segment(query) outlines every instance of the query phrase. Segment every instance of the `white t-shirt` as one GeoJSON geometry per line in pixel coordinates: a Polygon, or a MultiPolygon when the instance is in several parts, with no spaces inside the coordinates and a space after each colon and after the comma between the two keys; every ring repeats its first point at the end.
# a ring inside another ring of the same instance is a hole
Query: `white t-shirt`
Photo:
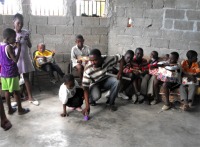
{"type": "Polygon", "coordinates": [[[75,79],[75,85],[72,89],[68,89],[64,83],[60,86],[59,93],[59,98],[62,103],[62,104],[66,104],[69,98],[72,98],[76,93],[76,88],[80,88],[80,87],[77,81],[75,79]]]}

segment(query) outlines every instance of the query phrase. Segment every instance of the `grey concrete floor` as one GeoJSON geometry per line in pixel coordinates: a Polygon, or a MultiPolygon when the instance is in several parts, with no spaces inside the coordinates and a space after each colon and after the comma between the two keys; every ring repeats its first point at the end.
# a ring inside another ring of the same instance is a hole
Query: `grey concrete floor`
{"type": "Polygon", "coordinates": [[[131,104],[124,100],[117,98],[116,103],[118,107],[118,111],[112,112],[106,109],[105,104],[106,98],[102,97],[98,102],[99,106],[91,107],[91,118],[89,121],[85,122],[81,113],[76,111],[70,113],[69,117],[61,118],[60,114],[62,111],[62,105],[57,96],[59,84],[54,86],[47,86],[42,88],[42,92],[39,92],[34,86],[34,97],[40,101],[40,106],[33,106],[27,102],[23,102],[23,107],[28,107],[32,111],[24,116],[20,116],[16,113],[8,117],[14,126],[8,131],[4,131],[0,128],[0,147],[68,147],[66,146],[74,147],[150,147],[200,147],[200,111],[199,106],[192,112],[182,112],[179,110],[174,109],[164,112],[159,113],[163,104],[163,103],[153,106],[149,106],[142,104],[138,105],[131,104]]]}

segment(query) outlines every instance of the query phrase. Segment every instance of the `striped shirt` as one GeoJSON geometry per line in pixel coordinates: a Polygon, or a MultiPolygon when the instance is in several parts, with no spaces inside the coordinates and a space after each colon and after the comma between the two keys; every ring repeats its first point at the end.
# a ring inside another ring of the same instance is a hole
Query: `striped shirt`
{"type": "Polygon", "coordinates": [[[85,67],[85,70],[84,71],[82,83],[83,87],[89,87],[91,83],[97,82],[101,80],[106,78],[107,76],[106,77],[106,72],[108,72],[112,70],[114,65],[115,65],[121,60],[122,56],[118,54],[114,56],[108,56],[102,57],[104,61],[103,62],[102,66],[98,68],[93,67],[93,66],[90,61],[85,67]]]}

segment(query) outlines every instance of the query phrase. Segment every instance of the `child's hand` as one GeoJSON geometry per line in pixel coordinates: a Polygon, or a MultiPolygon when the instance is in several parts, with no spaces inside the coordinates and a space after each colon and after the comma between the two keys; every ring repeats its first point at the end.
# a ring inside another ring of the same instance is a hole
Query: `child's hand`
{"type": "Polygon", "coordinates": [[[62,113],[61,115],[60,113],[61,117],[63,117],[69,116],[68,113],[62,113]]]}
{"type": "Polygon", "coordinates": [[[43,58],[44,62],[48,61],[47,60],[47,59],[44,55],[43,58]]]}

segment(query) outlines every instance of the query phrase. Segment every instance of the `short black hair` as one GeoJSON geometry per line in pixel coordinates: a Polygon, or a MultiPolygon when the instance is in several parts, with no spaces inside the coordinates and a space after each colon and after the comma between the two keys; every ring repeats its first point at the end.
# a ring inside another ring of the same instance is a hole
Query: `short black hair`
{"type": "Polygon", "coordinates": [[[156,51],[151,51],[154,53],[155,57],[154,58],[158,59],[158,52],[156,51]]]}
{"type": "Polygon", "coordinates": [[[80,39],[84,40],[83,36],[81,34],[77,34],[79,35],[76,35],[76,40],[79,39],[80,39]]]}
{"type": "Polygon", "coordinates": [[[143,54],[143,50],[140,46],[139,48],[136,48],[135,52],[139,51],[138,50],[142,52],[143,54]]]}
{"type": "Polygon", "coordinates": [[[5,28],[7,29],[4,29],[3,34],[3,39],[6,39],[11,37],[11,36],[16,34],[16,33],[13,29],[9,28],[5,28]]]}
{"type": "Polygon", "coordinates": [[[14,21],[17,19],[23,20],[24,18],[22,14],[16,13],[13,18],[13,22],[14,21]]]}
{"type": "Polygon", "coordinates": [[[63,81],[65,83],[66,83],[70,81],[74,81],[74,76],[71,74],[66,74],[65,76],[64,74],[63,81]]]}
{"type": "Polygon", "coordinates": [[[177,52],[171,52],[170,54],[174,56],[175,56],[176,59],[180,58],[179,57],[179,53],[177,52]]]}
{"type": "Polygon", "coordinates": [[[190,59],[194,57],[197,57],[198,56],[197,52],[193,50],[189,50],[186,54],[187,58],[190,59]]]}
{"type": "Polygon", "coordinates": [[[93,49],[90,51],[90,55],[94,55],[98,57],[101,57],[101,53],[99,49],[93,49]]]}
{"type": "Polygon", "coordinates": [[[125,55],[128,54],[130,54],[133,58],[134,55],[134,51],[130,50],[127,50],[125,54],[125,55]]]}

